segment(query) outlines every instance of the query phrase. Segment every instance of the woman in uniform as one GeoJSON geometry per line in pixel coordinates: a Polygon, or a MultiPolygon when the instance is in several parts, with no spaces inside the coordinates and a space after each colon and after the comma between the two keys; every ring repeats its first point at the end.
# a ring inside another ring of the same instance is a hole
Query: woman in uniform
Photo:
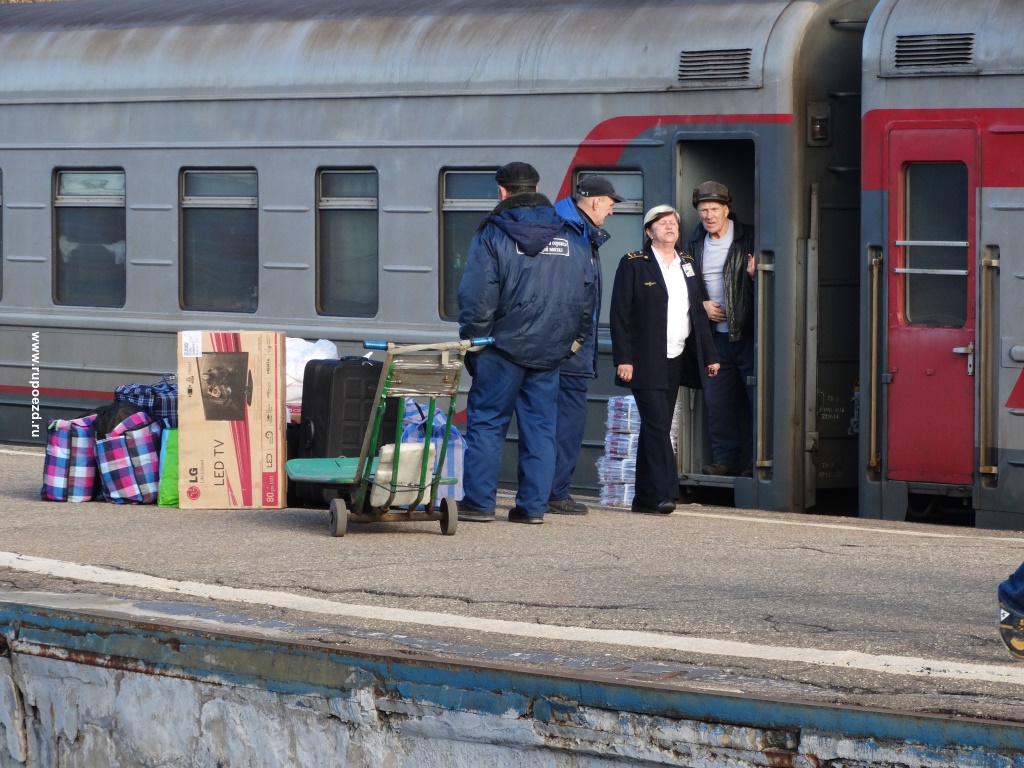
{"type": "Polygon", "coordinates": [[[717,375],[719,364],[692,261],[677,250],[681,217],[671,205],[658,205],[647,212],[644,218],[644,241],[642,249],[622,256],[614,279],[611,307],[611,334],[617,385],[631,388],[641,421],[637,451],[635,491],[631,509],[636,513],[669,514],[675,510],[679,483],[677,466],[669,435],[679,386],[701,388],[700,367],[706,368],[708,377],[717,375]]]}

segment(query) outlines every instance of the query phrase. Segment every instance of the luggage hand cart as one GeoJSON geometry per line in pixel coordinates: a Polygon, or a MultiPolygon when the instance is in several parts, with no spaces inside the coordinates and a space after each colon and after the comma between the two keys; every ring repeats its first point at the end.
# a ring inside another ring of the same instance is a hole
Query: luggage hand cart
{"type": "Polygon", "coordinates": [[[465,354],[493,342],[492,338],[475,338],[461,341],[403,345],[378,341],[366,341],[363,348],[387,350],[376,394],[376,405],[370,416],[359,457],[303,458],[289,460],[286,464],[287,475],[293,481],[314,483],[337,489],[338,495],[330,503],[330,530],[334,536],[344,536],[349,522],[377,522],[439,520],[444,536],[456,533],[458,517],[455,502],[447,498],[437,499],[439,486],[456,484],[457,478],[442,476],[465,354]],[[428,397],[424,442],[402,442],[405,397],[428,397]],[[388,397],[397,399],[397,427],[392,443],[380,432],[388,397]],[[439,397],[447,400],[447,418],[440,444],[436,445],[430,433],[439,397]]]}

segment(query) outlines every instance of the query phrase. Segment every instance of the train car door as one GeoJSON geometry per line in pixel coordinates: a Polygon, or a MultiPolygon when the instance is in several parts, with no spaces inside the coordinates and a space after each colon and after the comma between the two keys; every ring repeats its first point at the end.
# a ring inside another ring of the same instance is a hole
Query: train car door
{"type": "Polygon", "coordinates": [[[894,129],[889,135],[889,249],[887,341],[888,404],[887,411],[887,477],[894,480],[946,484],[972,484],[974,475],[974,432],[975,268],[974,264],[978,144],[972,128],[894,129]]]}

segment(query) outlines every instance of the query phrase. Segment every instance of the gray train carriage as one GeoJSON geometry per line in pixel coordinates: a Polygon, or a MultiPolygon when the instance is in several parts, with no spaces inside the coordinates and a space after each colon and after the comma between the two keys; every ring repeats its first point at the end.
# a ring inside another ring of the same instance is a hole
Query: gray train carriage
{"type": "Polygon", "coordinates": [[[1024,264],[1019,245],[1024,235],[1024,59],[1019,37],[1024,24],[1024,5],[1013,1],[883,0],[866,31],[864,82],[864,158],[862,290],[862,400],[860,516],[899,520],[932,509],[972,512],[977,526],[1024,529],[1024,264]]]}
{"type": "Polygon", "coordinates": [[[606,318],[612,276],[620,255],[640,246],[642,211],[666,201],[678,205],[686,233],[698,222],[688,199],[693,186],[712,177],[731,186],[735,213],[758,229],[758,373],[749,440],[753,477],[721,479],[699,474],[708,457],[700,394],[686,398],[680,438],[680,482],[688,492],[703,485],[734,486],[737,505],[777,510],[812,508],[818,488],[857,488],[856,389],[857,385],[859,53],[873,0],[807,2],[694,0],[511,0],[497,8],[469,0],[308,0],[229,3],[81,1],[0,7],[0,179],[3,198],[0,318],[0,440],[39,441],[38,422],[107,400],[116,384],[153,378],[174,366],[177,330],[264,328],[308,339],[329,338],[349,353],[366,337],[412,342],[456,336],[457,290],[467,244],[479,220],[496,203],[493,170],[513,158],[529,161],[542,171],[541,191],[560,198],[586,173],[608,174],[627,199],[608,222],[613,239],[602,248],[606,290],[602,312],[600,377],[592,386],[586,444],[576,476],[577,492],[597,490],[595,459],[602,453],[607,396],[614,394],[606,318]]]}

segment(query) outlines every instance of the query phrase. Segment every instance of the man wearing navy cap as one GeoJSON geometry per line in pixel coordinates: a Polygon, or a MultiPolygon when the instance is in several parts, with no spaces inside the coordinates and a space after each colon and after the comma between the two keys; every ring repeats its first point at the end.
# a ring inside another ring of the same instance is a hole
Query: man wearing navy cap
{"type": "MultiPolygon", "coordinates": [[[[595,314],[593,326],[580,352],[561,365],[560,372],[556,433],[556,463],[548,512],[556,514],[587,515],[588,508],[570,496],[570,485],[583,441],[587,412],[587,380],[597,376],[597,318],[595,314]]],[[[612,215],[613,204],[624,201],[607,178],[597,175],[588,175],[578,181],[575,198],[566,197],[556,202],[555,209],[579,238],[581,245],[590,252],[595,294],[595,313],[601,310],[601,270],[598,248],[610,238],[602,226],[607,217],[612,215]]]]}
{"type": "Polygon", "coordinates": [[[539,176],[531,164],[513,161],[496,172],[500,203],[482,222],[469,247],[465,271],[458,291],[460,338],[493,337],[494,344],[468,356],[466,365],[473,377],[467,404],[464,497],[458,503],[459,520],[484,523],[495,519],[496,494],[503,445],[512,414],[516,414],[519,431],[518,491],[508,521],[541,524],[548,505],[555,462],[555,428],[560,364],[580,349],[590,334],[595,311],[591,255],[544,195],[536,192],[539,176]]]}

